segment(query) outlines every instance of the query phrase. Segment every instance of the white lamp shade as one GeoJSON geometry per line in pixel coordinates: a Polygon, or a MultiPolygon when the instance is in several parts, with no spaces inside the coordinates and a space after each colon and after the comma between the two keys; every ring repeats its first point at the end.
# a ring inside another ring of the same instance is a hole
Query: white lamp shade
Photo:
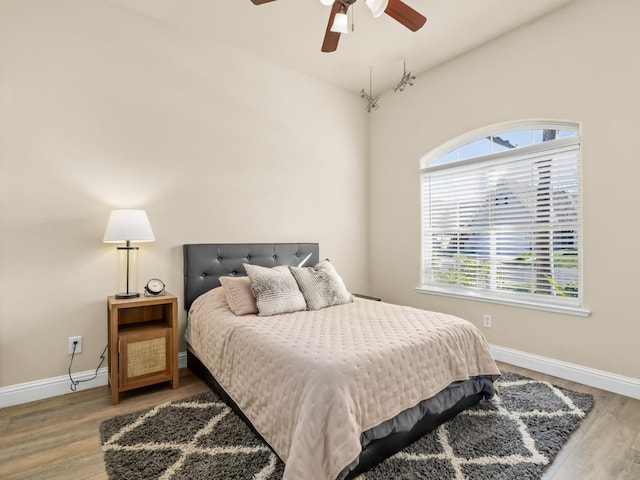
{"type": "Polygon", "coordinates": [[[323,5],[328,6],[332,5],[334,2],[334,0],[320,0],[320,1],[323,5]]]}
{"type": "Polygon", "coordinates": [[[347,14],[343,13],[336,13],[335,18],[334,16],[334,21],[330,30],[334,32],[345,34],[348,33],[348,18],[347,14]]]}
{"type": "Polygon", "coordinates": [[[147,215],[145,210],[120,209],[111,212],[103,239],[104,243],[112,243],[129,241],[134,242],[146,242],[155,241],[155,237],[147,215]]]}
{"type": "Polygon", "coordinates": [[[365,0],[366,4],[371,11],[374,17],[376,18],[383,14],[386,9],[388,5],[388,0],[365,0]]]}

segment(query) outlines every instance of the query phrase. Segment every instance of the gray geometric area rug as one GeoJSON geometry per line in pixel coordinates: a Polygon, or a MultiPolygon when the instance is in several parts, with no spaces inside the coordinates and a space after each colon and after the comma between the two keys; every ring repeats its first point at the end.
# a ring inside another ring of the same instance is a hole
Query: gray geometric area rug
{"type": "MultiPolygon", "coordinates": [[[[360,476],[358,480],[420,479],[457,480],[515,479],[522,480],[539,479],[547,466],[593,406],[593,397],[505,371],[499,381],[499,394],[463,412],[368,472],[360,476]]],[[[114,417],[99,425],[107,472],[110,480],[197,480],[201,479],[230,480],[244,479],[265,480],[280,480],[285,466],[262,440],[228,407],[212,391],[138,412],[114,417]]]]}

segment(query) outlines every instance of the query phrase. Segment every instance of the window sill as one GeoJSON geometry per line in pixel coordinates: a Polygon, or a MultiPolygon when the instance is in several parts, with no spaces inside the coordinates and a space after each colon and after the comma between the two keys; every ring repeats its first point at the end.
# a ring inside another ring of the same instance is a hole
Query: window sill
{"type": "Polygon", "coordinates": [[[419,293],[437,295],[468,300],[499,304],[516,307],[532,309],[583,317],[587,317],[591,314],[591,310],[578,307],[544,304],[526,301],[508,299],[467,294],[462,294],[450,292],[431,287],[419,287],[414,290],[419,293]]]}

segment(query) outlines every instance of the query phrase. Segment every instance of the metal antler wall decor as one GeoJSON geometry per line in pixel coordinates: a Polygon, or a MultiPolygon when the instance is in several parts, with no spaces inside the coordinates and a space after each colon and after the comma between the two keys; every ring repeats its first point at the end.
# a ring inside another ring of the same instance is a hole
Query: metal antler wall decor
{"type": "Polygon", "coordinates": [[[406,61],[404,61],[404,71],[402,77],[400,81],[394,88],[394,92],[399,92],[397,91],[403,92],[407,86],[413,86],[413,81],[416,77],[412,75],[412,73],[406,69],[406,61]]]}
{"type": "Polygon", "coordinates": [[[377,110],[378,106],[378,102],[382,96],[379,94],[374,97],[372,91],[372,67],[370,67],[370,83],[369,94],[367,94],[363,88],[361,91],[361,97],[367,99],[367,107],[366,105],[367,112],[371,113],[373,110],[377,110]]]}

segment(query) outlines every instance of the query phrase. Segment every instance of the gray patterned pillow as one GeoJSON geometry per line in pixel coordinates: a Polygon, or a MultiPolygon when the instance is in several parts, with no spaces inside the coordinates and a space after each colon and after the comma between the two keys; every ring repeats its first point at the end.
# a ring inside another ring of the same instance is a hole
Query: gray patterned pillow
{"type": "Polygon", "coordinates": [[[296,282],[287,266],[282,266],[270,268],[255,265],[243,264],[249,278],[252,292],[256,300],[259,316],[268,316],[299,311],[306,310],[306,302],[296,282]]]}
{"type": "Polygon", "coordinates": [[[328,260],[323,260],[314,266],[304,268],[294,267],[289,267],[306,301],[308,310],[316,310],[330,306],[343,304],[352,302],[353,298],[346,288],[341,278],[328,260]]]}

